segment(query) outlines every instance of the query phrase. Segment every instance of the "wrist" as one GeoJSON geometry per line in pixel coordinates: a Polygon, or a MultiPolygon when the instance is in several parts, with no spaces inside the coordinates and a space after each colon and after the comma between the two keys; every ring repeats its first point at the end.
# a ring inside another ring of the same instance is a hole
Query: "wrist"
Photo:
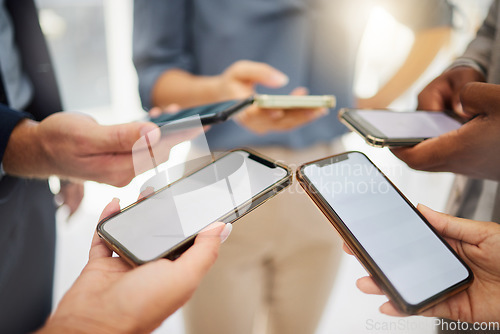
{"type": "Polygon", "coordinates": [[[39,123],[29,119],[25,119],[18,124],[13,130],[10,136],[4,155],[2,163],[6,174],[27,177],[31,177],[42,176],[43,172],[46,168],[47,163],[43,160],[42,143],[39,137],[38,131],[39,123]]]}

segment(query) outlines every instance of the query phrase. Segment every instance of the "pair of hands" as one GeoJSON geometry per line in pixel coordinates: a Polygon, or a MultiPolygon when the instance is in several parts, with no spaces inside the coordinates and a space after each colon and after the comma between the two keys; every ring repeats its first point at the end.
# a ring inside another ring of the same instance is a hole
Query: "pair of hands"
{"type": "MultiPolygon", "coordinates": [[[[151,117],[159,116],[161,112],[168,113],[177,111],[180,107],[172,106],[172,103],[177,103],[183,107],[189,107],[195,104],[204,104],[227,100],[247,98],[255,93],[256,86],[260,85],[270,88],[281,88],[288,84],[288,76],[269,65],[264,63],[243,60],[236,62],[227,68],[222,74],[212,77],[195,76],[181,70],[169,70],[164,77],[159,79],[155,91],[157,95],[156,104],[170,105],[162,110],[156,108],[149,113],[151,117]],[[198,93],[194,96],[186,91],[194,91],[198,88],[198,93]],[[169,95],[169,91],[175,91],[169,95]]],[[[306,124],[327,114],[328,110],[324,108],[310,109],[265,109],[252,105],[237,115],[234,120],[250,131],[260,135],[273,131],[288,131],[306,124]]],[[[308,95],[308,90],[302,86],[292,90],[291,95],[308,95]]]]}
{"type": "Polygon", "coordinates": [[[447,71],[430,83],[418,96],[419,110],[452,110],[465,120],[470,120],[457,130],[445,134],[439,137],[426,140],[413,147],[392,149],[392,152],[412,168],[420,170],[439,172],[444,171],[462,174],[475,178],[500,180],[500,123],[500,110],[498,106],[500,102],[500,85],[482,83],[484,76],[473,68],[465,67],[457,67],[447,71]]]}
{"type": "MultiPolygon", "coordinates": [[[[87,264],[79,277],[65,295],[56,309],[39,333],[149,333],[159,326],[168,317],[183,305],[190,298],[203,277],[216,260],[220,244],[227,238],[231,230],[231,224],[215,223],[198,235],[193,246],[175,261],[162,259],[134,268],[118,257],[112,257],[112,253],[98,236],[94,234],[87,264]]],[[[100,220],[120,210],[118,200],[113,200],[103,211],[100,220]]]]}
{"type": "MultiPolygon", "coordinates": [[[[417,208],[469,266],[474,273],[475,279],[469,288],[451,297],[422,313],[423,316],[440,317],[468,322],[485,322],[498,321],[500,309],[500,225],[492,222],[481,222],[458,218],[436,212],[420,204],[417,208]]],[[[362,277],[357,282],[358,288],[365,293],[380,295],[384,294],[371,277],[362,277]]],[[[405,316],[396,309],[389,301],[379,308],[382,313],[393,316],[405,316]]],[[[344,249],[347,253],[352,254],[347,245],[344,244],[344,249]]]]}

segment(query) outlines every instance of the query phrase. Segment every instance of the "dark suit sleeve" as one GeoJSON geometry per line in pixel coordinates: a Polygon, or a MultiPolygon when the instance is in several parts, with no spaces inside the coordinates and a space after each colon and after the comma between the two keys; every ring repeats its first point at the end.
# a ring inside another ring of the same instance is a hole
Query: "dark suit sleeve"
{"type": "Polygon", "coordinates": [[[13,130],[20,121],[26,118],[33,118],[27,113],[13,110],[3,104],[0,104],[0,157],[0,162],[3,161],[3,157],[11,134],[13,130]]]}

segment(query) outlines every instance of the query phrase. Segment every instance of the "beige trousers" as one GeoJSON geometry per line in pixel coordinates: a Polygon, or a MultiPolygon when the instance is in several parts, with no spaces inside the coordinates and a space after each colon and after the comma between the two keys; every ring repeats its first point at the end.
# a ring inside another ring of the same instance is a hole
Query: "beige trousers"
{"type": "MultiPolygon", "coordinates": [[[[257,333],[288,334],[298,333],[305,334],[314,333],[330,294],[341,254],[341,240],[329,222],[303,191],[296,181],[292,186],[246,216],[234,223],[232,234],[222,246],[218,260],[184,309],[187,334],[234,334],[257,333]]],[[[338,144],[323,144],[303,150],[291,150],[283,148],[255,148],[256,151],[286,164],[295,169],[299,164],[342,152],[338,144]]]]}

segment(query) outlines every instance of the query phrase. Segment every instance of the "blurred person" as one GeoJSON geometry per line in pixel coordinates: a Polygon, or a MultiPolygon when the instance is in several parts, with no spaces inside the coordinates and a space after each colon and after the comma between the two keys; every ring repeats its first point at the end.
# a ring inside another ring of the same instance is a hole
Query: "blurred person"
{"type": "MultiPolygon", "coordinates": [[[[455,217],[434,211],[420,204],[418,209],[438,232],[464,260],[474,273],[474,281],[469,288],[443,301],[429,309],[424,311],[421,315],[429,317],[438,317],[472,323],[477,322],[496,322],[498,327],[500,320],[500,227],[497,223],[474,221],[455,217]]],[[[382,291],[371,277],[363,277],[358,280],[356,284],[361,291],[370,294],[384,295],[382,291]]],[[[379,308],[382,313],[393,316],[404,316],[391,302],[386,302],[379,308]]],[[[344,245],[345,251],[352,255],[351,251],[344,245]]],[[[493,329],[492,333],[499,333],[493,329]]],[[[465,331],[456,331],[462,333],[465,331]]]]}
{"type": "Polygon", "coordinates": [[[479,220],[500,222],[500,193],[498,185],[498,164],[490,164],[490,169],[484,168],[490,161],[496,161],[498,156],[494,151],[498,146],[498,116],[495,110],[498,101],[495,95],[499,87],[489,86],[467,86],[472,82],[487,82],[491,84],[500,84],[500,1],[494,0],[491,5],[489,12],[475,39],[468,46],[464,54],[455,61],[447,70],[428,85],[419,95],[419,109],[430,110],[452,110],[465,120],[473,119],[457,131],[421,143],[413,147],[393,150],[394,154],[413,168],[428,171],[449,171],[465,175],[473,178],[457,177],[448,204],[447,213],[457,216],[479,220]],[[482,181],[477,179],[487,179],[491,181],[482,181]]]}
{"type": "MultiPolygon", "coordinates": [[[[413,81],[407,77],[409,72],[416,78],[425,68],[449,37],[452,12],[447,1],[336,1],[328,0],[236,1],[136,0],[134,11],[134,62],[139,76],[139,90],[144,108],[174,104],[184,107],[249,96],[255,92],[273,94],[335,94],[339,108],[355,105],[353,92],[354,70],[358,46],[371,8],[376,4],[388,4],[387,9],[415,32],[415,43],[405,65],[395,76],[405,80],[396,85],[390,80],[392,89],[382,90],[386,96],[367,101],[373,107],[383,107],[397,97],[401,88],[413,81]],[[422,54],[422,47],[428,51],[425,57],[415,57],[415,53],[422,54]]],[[[339,258],[339,239],[316,207],[304,195],[291,191],[280,195],[267,205],[240,220],[229,242],[222,247],[219,259],[184,310],[187,332],[192,333],[249,333],[263,324],[256,321],[268,312],[267,331],[279,333],[311,333],[315,330],[332,287],[339,258]]],[[[214,126],[206,135],[212,150],[224,150],[240,146],[250,146],[287,164],[295,165],[340,151],[342,146],[337,138],[346,131],[334,114],[325,115],[325,110],[267,110],[251,107],[237,116],[236,120],[214,126]]]]}
{"type": "MultiPolygon", "coordinates": [[[[134,268],[119,257],[112,257],[112,253],[98,235],[94,234],[87,264],[78,278],[62,299],[57,308],[44,325],[37,333],[150,333],[188,300],[205,274],[216,260],[220,244],[228,237],[231,230],[231,224],[213,223],[198,235],[193,246],[174,261],[162,259],[134,268]]],[[[104,210],[99,221],[120,210],[119,203],[115,198],[104,210]]]]}
{"type": "MultiPolygon", "coordinates": [[[[65,179],[93,180],[119,186],[126,185],[134,175],[132,160],[132,145],[144,134],[157,127],[151,123],[136,123],[111,126],[101,126],[88,116],[58,112],[62,109],[55,78],[46,45],[38,21],[36,8],[32,0],[0,0],[0,160],[1,164],[0,185],[0,307],[0,333],[26,333],[39,328],[45,321],[51,311],[55,248],[55,204],[46,179],[53,174],[65,179]]],[[[81,188],[76,190],[78,202],[81,188]]],[[[79,204],[74,202],[73,209],[79,204]]]]}

